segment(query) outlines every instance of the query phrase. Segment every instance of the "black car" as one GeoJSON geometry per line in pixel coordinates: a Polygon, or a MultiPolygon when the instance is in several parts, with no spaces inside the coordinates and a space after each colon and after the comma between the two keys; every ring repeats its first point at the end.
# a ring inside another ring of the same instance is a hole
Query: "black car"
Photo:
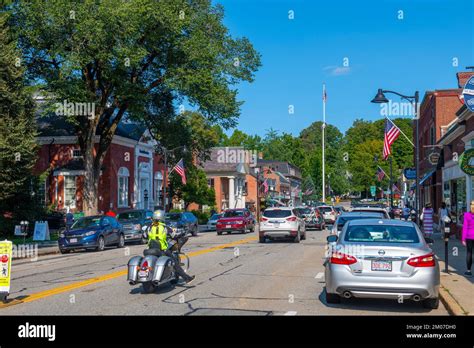
{"type": "Polygon", "coordinates": [[[143,244],[147,244],[147,237],[144,231],[142,230],[143,226],[151,224],[153,212],[150,210],[140,209],[135,210],[129,210],[119,213],[117,216],[118,221],[122,224],[125,236],[125,242],[139,242],[143,244]]]}
{"type": "Polygon", "coordinates": [[[174,213],[167,213],[165,223],[173,229],[178,231],[183,230],[187,233],[191,234],[196,237],[198,233],[198,220],[192,213],[188,212],[176,212],[174,213]]]}

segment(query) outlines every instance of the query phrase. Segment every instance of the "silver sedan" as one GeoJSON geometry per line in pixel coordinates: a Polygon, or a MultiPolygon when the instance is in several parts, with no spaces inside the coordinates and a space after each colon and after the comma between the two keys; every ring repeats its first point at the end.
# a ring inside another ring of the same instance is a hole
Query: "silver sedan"
{"type": "Polygon", "coordinates": [[[440,277],[439,266],[434,254],[428,244],[433,242],[429,239],[425,239],[419,229],[414,223],[396,220],[376,219],[353,220],[346,223],[339,236],[333,235],[328,236],[328,250],[325,264],[326,296],[326,303],[340,303],[341,296],[345,298],[378,298],[421,301],[426,308],[437,309],[439,304],[439,293],[440,277]]]}

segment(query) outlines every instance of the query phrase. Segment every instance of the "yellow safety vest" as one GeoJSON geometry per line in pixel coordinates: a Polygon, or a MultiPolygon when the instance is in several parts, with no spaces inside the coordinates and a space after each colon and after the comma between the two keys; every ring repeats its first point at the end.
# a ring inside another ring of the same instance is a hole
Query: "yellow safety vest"
{"type": "Polygon", "coordinates": [[[155,241],[159,243],[160,245],[161,250],[167,250],[168,248],[167,234],[165,225],[161,222],[160,222],[156,224],[154,223],[151,228],[148,234],[149,241],[148,245],[150,245],[151,241],[155,241]]]}

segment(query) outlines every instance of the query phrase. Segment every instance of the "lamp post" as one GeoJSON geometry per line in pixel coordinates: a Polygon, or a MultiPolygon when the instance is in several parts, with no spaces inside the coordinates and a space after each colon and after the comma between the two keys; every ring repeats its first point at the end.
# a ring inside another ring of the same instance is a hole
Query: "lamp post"
{"type": "Polygon", "coordinates": [[[170,150],[167,149],[167,148],[160,144],[159,146],[164,156],[164,165],[165,169],[164,171],[163,192],[164,208],[165,212],[167,212],[168,202],[167,192],[168,178],[168,155],[179,149],[183,149],[183,154],[186,154],[188,150],[186,146],[185,145],[181,146],[179,146],[170,150]]]}
{"type": "MultiPolygon", "coordinates": [[[[419,92],[415,90],[415,94],[412,96],[407,96],[394,91],[379,89],[376,95],[372,100],[371,103],[388,103],[389,100],[385,97],[385,93],[389,93],[397,95],[413,104],[414,102],[415,126],[415,131],[416,135],[415,144],[415,167],[416,175],[415,184],[416,185],[415,198],[416,222],[419,226],[419,213],[420,199],[419,176],[419,117],[418,110],[419,96],[419,92]]],[[[391,193],[392,191],[392,187],[390,187],[391,193]]]]}

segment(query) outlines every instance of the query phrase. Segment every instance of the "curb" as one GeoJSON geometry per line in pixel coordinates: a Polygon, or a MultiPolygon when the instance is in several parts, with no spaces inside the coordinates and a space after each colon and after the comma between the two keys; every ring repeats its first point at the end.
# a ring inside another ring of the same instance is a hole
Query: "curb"
{"type": "Polygon", "coordinates": [[[447,310],[450,315],[455,316],[463,316],[467,315],[465,311],[463,309],[451,294],[450,295],[449,289],[446,288],[442,285],[440,285],[439,295],[441,301],[447,310]]]}

